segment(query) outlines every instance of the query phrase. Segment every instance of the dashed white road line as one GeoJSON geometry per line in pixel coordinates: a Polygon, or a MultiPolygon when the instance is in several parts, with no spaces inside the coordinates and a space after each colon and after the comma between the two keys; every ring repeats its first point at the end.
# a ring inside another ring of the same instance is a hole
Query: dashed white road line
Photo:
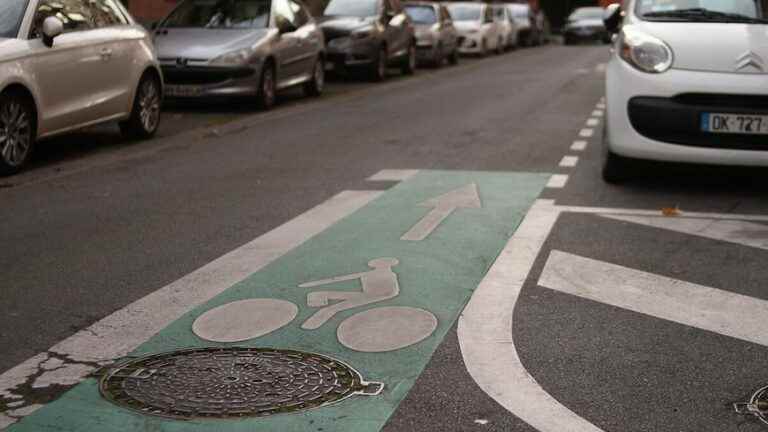
{"type": "Polygon", "coordinates": [[[555,174],[557,175],[552,175],[546,186],[548,188],[553,188],[557,189],[565,187],[568,181],[569,177],[568,175],[560,174],[555,174]]]}
{"type": "Polygon", "coordinates": [[[586,125],[590,127],[594,127],[599,125],[600,121],[598,118],[591,118],[587,120],[586,125]]]}
{"type": "Polygon", "coordinates": [[[376,174],[372,176],[367,179],[369,181],[404,181],[412,177],[417,174],[420,170],[412,169],[386,169],[380,171],[376,174]]]}
{"type": "Polygon", "coordinates": [[[604,115],[604,111],[602,110],[594,110],[592,113],[592,117],[603,117],[604,115]]]}
{"type": "Polygon", "coordinates": [[[579,132],[579,136],[583,138],[589,138],[593,136],[594,134],[594,129],[590,128],[584,128],[579,132]]]}
{"type": "Polygon", "coordinates": [[[596,105],[597,110],[598,109],[603,110],[606,108],[606,104],[603,102],[601,102],[596,105]]]}
{"type": "Polygon", "coordinates": [[[566,155],[568,156],[564,156],[559,164],[560,167],[574,167],[578,164],[579,158],[580,157],[576,156],[566,155]]]}
{"type": "Polygon", "coordinates": [[[578,141],[574,141],[570,148],[573,151],[583,151],[587,148],[588,142],[583,140],[576,140],[578,141]]]}

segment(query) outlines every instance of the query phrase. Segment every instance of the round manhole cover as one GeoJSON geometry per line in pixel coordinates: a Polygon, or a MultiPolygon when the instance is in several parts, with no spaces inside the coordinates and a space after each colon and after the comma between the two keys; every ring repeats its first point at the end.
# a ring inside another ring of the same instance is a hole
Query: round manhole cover
{"type": "Polygon", "coordinates": [[[768,385],[756,391],[751,397],[749,402],[743,403],[735,403],[734,407],[737,413],[747,415],[753,415],[760,419],[764,423],[768,425],[768,385]]]}
{"type": "Polygon", "coordinates": [[[383,383],[366,383],[357,371],[341,361],[322,355],[297,351],[259,348],[206,348],[177,351],[135,359],[112,368],[101,378],[100,391],[104,397],[116,404],[142,413],[179,419],[261,417],[283,413],[291,413],[319,407],[340,401],[356,394],[375,395],[382,391],[383,383]]]}

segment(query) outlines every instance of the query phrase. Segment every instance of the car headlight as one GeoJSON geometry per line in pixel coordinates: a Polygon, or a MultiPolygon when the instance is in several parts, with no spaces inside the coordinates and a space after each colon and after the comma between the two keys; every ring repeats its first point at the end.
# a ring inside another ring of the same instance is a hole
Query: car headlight
{"type": "Polygon", "coordinates": [[[622,59],[641,71],[649,73],[662,73],[668,70],[672,66],[673,60],[673,54],[671,49],[664,41],[644,33],[626,27],[622,32],[620,38],[620,49],[619,53],[622,59]]]}
{"type": "Polygon", "coordinates": [[[217,57],[210,61],[210,64],[214,65],[231,66],[236,66],[243,65],[247,64],[251,62],[251,58],[253,54],[253,50],[249,48],[233,51],[229,52],[217,57]]]}

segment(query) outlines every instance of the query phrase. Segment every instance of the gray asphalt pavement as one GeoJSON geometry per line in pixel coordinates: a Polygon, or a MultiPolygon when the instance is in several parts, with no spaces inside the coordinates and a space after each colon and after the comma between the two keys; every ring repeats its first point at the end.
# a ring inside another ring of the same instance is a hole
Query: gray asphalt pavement
{"type": "MultiPolygon", "coordinates": [[[[543,197],[562,205],[658,210],[667,207],[690,211],[767,215],[765,171],[699,167],[647,166],[646,175],[624,186],[605,185],[599,177],[601,133],[586,139],[577,136],[603,94],[602,64],[609,57],[605,46],[552,46],[519,51],[379,84],[333,82],[329,96],[313,101],[288,96],[285,105],[270,113],[252,112],[248,106],[171,106],[158,140],[130,144],[117,138],[116,129],[103,127],[46,143],[32,169],[16,177],[0,180],[0,267],[3,271],[0,293],[0,373],[103,318],[345,190],[391,187],[364,181],[382,169],[423,169],[537,172],[569,175],[565,188],[545,190],[543,197]],[[564,155],[578,155],[576,167],[559,166],[564,155]],[[587,140],[587,149],[577,152],[569,149],[575,140],[587,140]]],[[[606,218],[593,214],[561,214],[526,282],[515,313],[514,336],[522,363],[549,394],[604,431],[759,431],[758,421],[734,415],[730,403],[746,401],[754,390],[768,383],[760,366],[767,353],[766,347],[538,286],[549,253],[555,250],[765,300],[765,250],[606,218]]],[[[536,431],[476,387],[465,367],[454,326],[384,430],[391,431],[536,431]]]]}

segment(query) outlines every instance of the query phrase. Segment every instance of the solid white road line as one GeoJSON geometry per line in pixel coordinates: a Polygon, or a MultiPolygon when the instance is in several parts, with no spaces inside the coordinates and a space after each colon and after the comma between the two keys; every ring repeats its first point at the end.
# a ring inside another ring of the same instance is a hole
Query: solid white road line
{"type": "MultiPolygon", "coordinates": [[[[123,357],[161,330],[195,307],[205,302],[264,267],[339,221],[368,204],[384,192],[378,191],[345,191],[294,219],[151,294],[118,311],[52,347],[49,351],[75,362],[103,362],[123,357]]],[[[40,354],[0,375],[0,396],[20,398],[11,392],[43,368],[48,358],[48,354],[40,354]]],[[[66,380],[63,384],[75,384],[93,369],[83,369],[81,364],[75,364],[69,375],[61,378],[66,380]]]]}
{"type": "Polygon", "coordinates": [[[736,220],[723,220],[699,218],[652,216],[608,215],[600,215],[606,218],[617,220],[694,235],[768,250],[768,225],[736,220]]]}
{"type": "MultiPolygon", "coordinates": [[[[630,215],[653,216],[662,216],[662,210],[646,210],[615,208],[587,207],[572,206],[560,206],[556,207],[562,212],[583,213],[606,215],[630,215]]],[[[702,218],[720,220],[737,220],[757,222],[768,222],[768,215],[762,215],[737,214],[725,213],[688,212],[683,210],[681,216],[688,218],[702,218]]]]}
{"type": "Polygon", "coordinates": [[[420,170],[410,169],[385,169],[372,176],[367,179],[369,181],[404,181],[417,174],[420,170]]]}
{"type": "Polygon", "coordinates": [[[584,128],[586,129],[582,129],[579,133],[579,136],[585,138],[589,138],[593,136],[594,136],[594,129],[588,128],[584,128]]]}
{"type": "Polygon", "coordinates": [[[570,149],[574,151],[584,151],[588,145],[587,141],[580,140],[578,141],[574,141],[570,149]]]}
{"type": "Polygon", "coordinates": [[[587,120],[586,125],[590,127],[594,127],[599,125],[600,121],[598,118],[591,118],[587,120]]]}
{"type": "Polygon", "coordinates": [[[579,158],[578,156],[564,156],[560,163],[559,164],[560,167],[574,167],[578,164],[579,158]]]}
{"type": "Polygon", "coordinates": [[[533,206],[514,235],[478,287],[459,319],[457,331],[463,358],[468,371],[482,390],[510,412],[541,432],[603,432],[565,407],[543,390],[521,363],[512,337],[514,324],[513,315],[520,292],[539,252],[557,219],[559,212],[550,201],[539,200],[533,206]]]}
{"type": "Polygon", "coordinates": [[[557,189],[565,187],[568,181],[569,177],[568,175],[561,174],[557,174],[551,176],[546,186],[548,188],[555,188],[557,189]]]}
{"type": "Polygon", "coordinates": [[[557,251],[552,251],[538,283],[543,287],[640,313],[759,344],[768,346],[768,301],[644,272],[621,266],[557,251]]]}

